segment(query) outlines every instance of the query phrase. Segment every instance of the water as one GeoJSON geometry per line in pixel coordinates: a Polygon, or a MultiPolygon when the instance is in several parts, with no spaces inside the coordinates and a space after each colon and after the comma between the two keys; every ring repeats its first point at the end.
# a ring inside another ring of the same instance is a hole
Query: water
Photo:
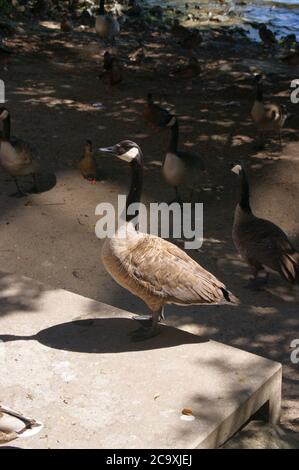
{"type": "Polygon", "coordinates": [[[249,34],[253,39],[258,40],[258,36],[255,30],[249,26],[249,22],[266,23],[276,34],[278,38],[282,37],[293,32],[296,36],[298,42],[299,40],[299,0],[255,0],[251,1],[243,0],[226,0],[225,4],[218,1],[199,0],[165,0],[162,2],[155,0],[149,0],[150,3],[155,4],[171,5],[181,10],[186,17],[188,13],[200,14],[200,21],[208,19],[207,14],[211,11],[212,18],[216,16],[220,17],[222,23],[213,23],[216,25],[222,24],[241,23],[248,30],[249,34]],[[201,5],[201,10],[194,9],[194,5],[201,5]],[[189,5],[189,9],[185,10],[185,5],[186,1],[189,5]]]}

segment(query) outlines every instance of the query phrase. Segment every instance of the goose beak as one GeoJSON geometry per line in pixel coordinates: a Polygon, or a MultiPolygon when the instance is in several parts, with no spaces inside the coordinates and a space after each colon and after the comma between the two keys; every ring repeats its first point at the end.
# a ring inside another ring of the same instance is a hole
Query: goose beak
{"type": "Polygon", "coordinates": [[[108,153],[113,155],[117,155],[117,150],[116,146],[112,146],[110,147],[98,148],[98,151],[102,153],[108,153]]]}

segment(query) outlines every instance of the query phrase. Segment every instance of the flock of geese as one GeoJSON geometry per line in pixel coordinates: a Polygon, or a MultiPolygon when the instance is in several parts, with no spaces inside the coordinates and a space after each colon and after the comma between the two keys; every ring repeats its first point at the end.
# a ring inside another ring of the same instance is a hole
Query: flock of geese
{"type": "MultiPolygon", "coordinates": [[[[125,223],[117,230],[112,238],[106,239],[102,249],[102,261],[105,268],[117,283],[144,301],[150,310],[150,315],[139,315],[134,318],[140,323],[140,327],[132,333],[132,339],[138,341],[150,338],[159,332],[158,324],[164,317],[164,308],[166,304],[189,305],[236,305],[241,302],[224,284],[176,245],[156,236],[139,232],[131,217],[127,214],[125,223]]],[[[270,221],[256,217],[251,210],[249,184],[245,166],[241,161],[231,163],[231,171],[238,176],[240,181],[240,198],[235,210],[232,235],[235,246],[252,271],[252,282],[256,287],[268,281],[269,271],[274,271],[291,284],[299,284],[299,255],[285,233],[276,225],[270,221]]],[[[191,191],[198,187],[201,177],[205,170],[205,164],[201,156],[193,153],[179,150],[179,118],[153,101],[153,95],[149,93],[144,107],[143,116],[153,129],[169,129],[169,145],[163,160],[162,170],[164,178],[174,188],[176,201],[181,202],[179,187],[190,186],[191,191]]],[[[19,176],[32,175],[34,193],[39,191],[36,175],[39,168],[39,154],[33,145],[11,135],[11,120],[9,110],[3,105],[0,109],[0,120],[2,124],[2,135],[0,141],[0,167],[14,179],[17,190],[15,196],[20,197],[25,195],[20,185],[19,176]]],[[[267,132],[276,132],[281,142],[281,132],[287,117],[286,109],[282,106],[264,102],[263,93],[263,77],[257,74],[254,78],[256,85],[256,96],[252,106],[251,115],[259,134],[259,145],[264,146],[264,137],[267,132]]],[[[130,140],[124,140],[112,146],[98,149],[101,153],[108,153],[119,159],[127,162],[131,168],[131,183],[126,202],[127,208],[133,203],[141,202],[142,195],[143,173],[143,152],[138,144],[130,140]]],[[[30,430],[38,428],[40,424],[22,416],[5,407],[0,406],[0,441],[10,440],[30,430]]],[[[96,30],[100,36],[112,42],[119,33],[119,24],[115,18],[105,13],[104,1],[100,0],[100,13],[96,19],[96,30]]],[[[83,177],[95,184],[97,177],[97,167],[95,163],[92,142],[86,141],[84,155],[79,164],[79,169],[83,177]]],[[[175,23],[176,33],[184,41],[200,41],[200,35],[187,37],[175,23]]],[[[108,53],[105,58],[108,70],[111,59],[108,53]]],[[[68,26],[64,18],[64,29],[68,26]]]]}

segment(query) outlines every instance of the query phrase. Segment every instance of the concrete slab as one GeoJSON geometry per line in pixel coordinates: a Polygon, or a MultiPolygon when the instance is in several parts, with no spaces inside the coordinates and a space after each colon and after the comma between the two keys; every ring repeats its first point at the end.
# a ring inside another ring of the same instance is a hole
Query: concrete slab
{"type": "Polygon", "coordinates": [[[137,327],[129,313],[69,292],[43,285],[29,279],[2,273],[0,277],[0,363],[1,372],[0,402],[44,422],[44,431],[30,439],[14,441],[13,445],[26,448],[212,448],[220,446],[242,426],[262,405],[269,403],[269,420],[275,423],[279,420],[281,392],[281,368],[280,364],[214,341],[202,341],[200,337],[174,328],[161,325],[161,335],[140,343],[133,343],[128,334],[137,327]],[[195,419],[188,421],[182,420],[181,410],[185,408],[191,409],[195,419]]]}

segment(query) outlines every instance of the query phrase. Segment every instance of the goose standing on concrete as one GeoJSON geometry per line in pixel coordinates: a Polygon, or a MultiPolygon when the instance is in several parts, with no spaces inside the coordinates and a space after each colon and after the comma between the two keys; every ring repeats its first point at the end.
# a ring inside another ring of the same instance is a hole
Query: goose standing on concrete
{"type": "Polygon", "coordinates": [[[285,107],[281,105],[271,104],[273,103],[266,104],[264,103],[263,94],[263,85],[262,74],[255,75],[256,85],[256,97],[253,104],[251,111],[251,115],[254,122],[257,128],[259,133],[260,143],[260,147],[263,148],[264,146],[264,132],[274,132],[278,133],[279,138],[280,146],[282,146],[281,132],[287,117],[287,113],[285,107]]]}
{"type": "Polygon", "coordinates": [[[252,282],[255,287],[260,283],[267,283],[269,274],[267,270],[265,278],[258,279],[258,273],[268,268],[280,274],[282,278],[293,284],[299,284],[299,254],[289,240],[286,234],[275,224],[267,220],[256,217],[252,212],[250,205],[249,183],[244,165],[240,162],[234,162],[231,167],[232,171],[240,177],[241,181],[241,196],[239,202],[236,206],[233,225],[232,237],[235,245],[240,254],[251,268],[253,273],[253,278],[252,282]]]}
{"type": "MultiPolygon", "coordinates": [[[[102,252],[102,260],[106,269],[116,282],[144,301],[151,311],[151,315],[135,317],[143,326],[132,335],[137,339],[143,339],[155,335],[157,331],[157,324],[163,316],[164,305],[173,303],[184,306],[195,304],[235,304],[239,303],[238,299],[228,290],[225,285],[175,245],[159,237],[138,232],[130,217],[126,211],[126,221],[116,232],[112,238],[106,239],[102,252]]],[[[143,156],[140,147],[132,141],[126,140],[111,147],[98,149],[103,152],[107,152],[131,164],[132,180],[130,189],[126,202],[126,210],[133,203],[140,202],[142,190],[143,166],[143,156]]]]}
{"type": "Polygon", "coordinates": [[[163,163],[162,171],[166,180],[175,190],[175,200],[180,202],[180,196],[178,186],[185,185],[191,188],[190,197],[192,201],[193,192],[196,186],[199,186],[201,174],[205,170],[205,166],[201,157],[194,153],[187,151],[178,151],[179,127],[177,116],[173,116],[167,125],[171,130],[171,135],[168,150],[163,163]]]}
{"type": "Polygon", "coordinates": [[[95,29],[97,33],[101,38],[110,42],[114,42],[115,38],[120,32],[120,26],[118,20],[112,15],[105,13],[105,0],[100,0],[99,12],[95,20],[95,29]]]}
{"type": "Polygon", "coordinates": [[[9,111],[4,107],[0,107],[0,119],[3,124],[3,129],[2,136],[0,139],[0,166],[14,179],[17,189],[17,193],[13,195],[19,197],[26,195],[20,188],[18,181],[18,176],[28,175],[32,175],[34,184],[33,192],[38,192],[36,174],[38,167],[38,155],[36,149],[29,143],[11,136],[11,123],[9,111]]]}
{"type": "Polygon", "coordinates": [[[0,444],[6,443],[18,438],[29,437],[34,435],[41,431],[43,427],[41,423],[31,418],[26,417],[15,411],[11,409],[0,404],[0,444]]]}

